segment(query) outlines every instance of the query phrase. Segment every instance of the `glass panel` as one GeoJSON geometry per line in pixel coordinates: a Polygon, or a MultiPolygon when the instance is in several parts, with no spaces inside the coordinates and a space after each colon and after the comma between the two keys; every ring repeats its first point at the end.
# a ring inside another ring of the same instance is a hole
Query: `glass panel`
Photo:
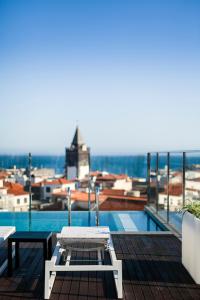
{"type": "Polygon", "coordinates": [[[93,185],[100,187],[99,204],[99,208],[101,211],[136,210],[143,210],[147,202],[147,187],[146,183],[147,169],[147,159],[146,155],[136,155],[134,156],[98,156],[93,157],[91,167],[91,176],[93,181],[93,185]]]}
{"type": "Polygon", "coordinates": [[[167,153],[162,153],[160,154],[159,155],[159,163],[158,168],[159,166],[158,173],[158,214],[167,221],[167,186],[168,182],[167,181],[167,173],[168,168],[167,164],[168,162],[167,157],[167,153]]]}
{"type": "Polygon", "coordinates": [[[185,203],[187,204],[193,202],[199,202],[200,200],[200,152],[195,152],[187,152],[186,155],[186,166],[185,185],[185,203]]]}
{"type": "Polygon", "coordinates": [[[181,227],[182,217],[180,213],[181,208],[182,210],[183,204],[183,172],[182,174],[183,168],[183,154],[182,152],[178,153],[174,152],[176,153],[170,153],[170,170],[169,191],[169,223],[173,226],[179,231],[181,231],[181,227]]]}
{"type": "Polygon", "coordinates": [[[151,153],[150,160],[150,185],[149,194],[150,192],[149,206],[155,210],[156,212],[156,201],[157,193],[156,176],[156,162],[157,154],[155,153],[151,153]]]}

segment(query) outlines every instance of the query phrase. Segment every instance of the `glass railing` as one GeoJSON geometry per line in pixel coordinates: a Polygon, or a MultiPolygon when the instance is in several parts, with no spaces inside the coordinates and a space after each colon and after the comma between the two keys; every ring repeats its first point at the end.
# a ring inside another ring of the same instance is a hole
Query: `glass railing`
{"type": "Polygon", "coordinates": [[[184,194],[186,204],[192,202],[190,201],[197,202],[195,201],[200,201],[200,175],[199,177],[200,171],[200,151],[198,152],[187,152],[185,158],[185,171],[186,169],[185,176],[185,196],[184,194]]]}
{"type": "Polygon", "coordinates": [[[148,161],[147,166],[147,173],[150,177],[147,177],[148,187],[148,204],[155,212],[159,216],[167,223],[172,226],[180,232],[181,231],[182,215],[182,209],[185,204],[196,201],[200,201],[200,151],[187,151],[185,152],[166,152],[148,153],[147,158],[148,161]]]}
{"type": "Polygon", "coordinates": [[[146,180],[147,174],[147,160],[146,155],[100,156],[91,156],[90,164],[90,173],[80,179],[74,179],[73,182],[59,182],[60,179],[70,179],[65,177],[65,157],[52,155],[36,155],[32,154],[30,163],[28,155],[0,155],[0,173],[7,173],[1,184],[6,186],[10,194],[13,192],[8,188],[9,183],[20,184],[28,194],[21,197],[19,192],[19,197],[15,197],[14,202],[9,195],[2,195],[3,200],[0,198],[0,210],[9,211],[46,210],[67,210],[68,206],[68,188],[70,188],[71,194],[71,204],[72,210],[95,210],[96,195],[95,194],[96,188],[99,188],[99,210],[104,211],[143,210],[147,202],[147,184],[146,180]],[[29,185],[31,180],[31,190],[29,185]]]}
{"type": "Polygon", "coordinates": [[[13,212],[18,211],[24,211],[35,210],[68,210],[68,189],[70,186],[72,210],[81,211],[96,211],[96,190],[98,187],[99,193],[99,211],[120,211],[143,210],[147,203],[164,222],[175,227],[179,232],[181,229],[181,210],[184,205],[192,201],[200,201],[200,151],[190,151],[180,152],[152,152],[147,155],[121,156],[91,156],[91,164],[90,173],[83,178],[70,183],[62,182],[58,182],[58,180],[64,178],[64,156],[44,156],[32,155],[31,168],[31,206],[30,204],[29,175],[28,168],[29,166],[28,155],[20,155],[14,156],[4,155],[0,155],[0,210],[13,212]],[[19,183],[27,193],[26,196],[11,198],[2,187],[6,184],[6,189],[9,190],[9,183],[19,183]]]}

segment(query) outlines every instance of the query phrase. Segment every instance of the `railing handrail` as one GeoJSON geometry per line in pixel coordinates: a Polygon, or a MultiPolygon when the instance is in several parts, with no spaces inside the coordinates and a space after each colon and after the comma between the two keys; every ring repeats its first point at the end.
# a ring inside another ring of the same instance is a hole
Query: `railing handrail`
{"type": "Polygon", "coordinates": [[[195,152],[199,153],[198,152],[200,153],[200,150],[165,150],[167,151],[162,150],[160,151],[149,151],[146,153],[154,154],[158,153],[160,154],[175,153],[184,153],[182,152],[189,153],[197,153],[195,152]]]}

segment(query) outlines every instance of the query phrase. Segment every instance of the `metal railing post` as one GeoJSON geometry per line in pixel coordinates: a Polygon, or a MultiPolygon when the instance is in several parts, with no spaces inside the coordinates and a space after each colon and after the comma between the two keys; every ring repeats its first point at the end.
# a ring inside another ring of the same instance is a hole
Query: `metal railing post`
{"type": "Polygon", "coordinates": [[[32,195],[31,180],[31,170],[32,160],[32,156],[30,152],[29,155],[28,164],[28,168],[29,184],[29,211],[31,211],[32,205],[32,195]]]}
{"type": "Polygon", "coordinates": [[[168,152],[167,155],[167,223],[169,223],[169,208],[170,210],[169,203],[169,192],[170,176],[170,152],[168,152]]]}
{"type": "Polygon", "coordinates": [[[183,207],[185,204],[185,175],[186,165],[185,167],[186,159],[186,152],[183,152],[183,161],[182,176],[182,187],[183,201],[183,207]]]}
{"type": "Polygon", "coordinates": [[[32,213],[33,212],[29,211],[29,231],[32,231],[32,213]]]}
{"type": "Polygon", "coordinates": [[[159,162],[159,154],[157,151],[156,158],[156,213],[158,213],[158,209],[159,193],[159,187],[158,178],[159,162]]]}
{"type": "Polygon", "coordinates": [[[67,198],[68,212],[68,226],[71,226],[71,191],[69,187],[68,186],[67,193],[67,198]]]}
{"type": "Polygon", "coordinates": [[[147,153],[147,195],[148,205],[150,202],[150,169],[151,157],[151,153],[147,153]]]}
{"type": "Polygon", "coordinates": [[[99,226],[99,189],[100,188],[96,187],[95,192],[95,199],[96,213],[96,226],[99,226]]]}
{"type": "Polygon", "coordinates": [[[91,179],[89,176],[88,187],[88,209],[90,212],[91,208],[91,179]]]}

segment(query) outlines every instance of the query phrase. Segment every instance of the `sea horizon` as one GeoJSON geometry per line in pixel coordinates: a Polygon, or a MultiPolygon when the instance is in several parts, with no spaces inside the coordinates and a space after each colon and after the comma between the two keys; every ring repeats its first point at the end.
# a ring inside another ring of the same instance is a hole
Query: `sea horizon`
{"type": "MultiPolygon", "coordinates": [[[[144,178],[147,176],[147,155],[143,154],[134,154],[130,155],[91,155],[91,171],[104,171],[109,173],[118,174],[125,174],[131,177],[144,178]]],[[[56,174],[64,174],[65,156],[63,155],[52,155],[49,154],[45,155],[32,155],[32,166],[38,168],[47,168],[54,169],[56,174]]],[[[0,169],[6,169],[13,168],[14,165],[17,168],[26,168],[28,165],[28,155],[12,155],[6,154],[4,155],[0,154],[0,169]]],[[[182,157],[179,153],[175,153],[171,158],[170,168],[173,170],[180,171],[182,168],[182,157]]],[[[196,156],[193,154],[188,156],[186,162],[189,166],[197,164],[200,164],[200,157],[197,153],[196,156]]],[[[167,163],[166,155],[160,155],[159,160],[159,169],[164,169],[167,163]]],[[[152,164],[151,162],[152,171],[156,166],[155,154],[152,158],[152,164]]]]}

